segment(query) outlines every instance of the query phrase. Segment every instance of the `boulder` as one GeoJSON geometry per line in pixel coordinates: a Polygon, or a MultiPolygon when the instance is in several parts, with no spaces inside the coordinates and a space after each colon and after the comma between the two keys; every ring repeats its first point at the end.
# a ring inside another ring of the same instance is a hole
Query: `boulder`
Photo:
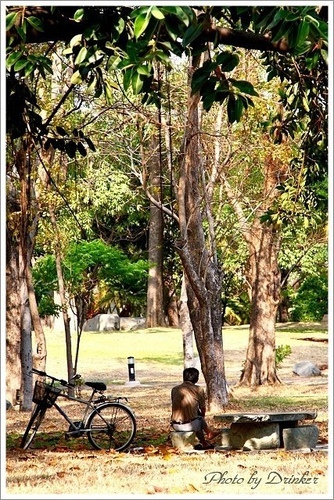
{"type": "Polygon", "coordinates": [[[98,332],[103,331],[116,331],[120,330],[120,319],[118,314],[99,314],[86,321],[83,326],[83,331],[94,331],[98,332]]]}
{"type": "Polygon", "coordinates": [[[304,377],[317,376],[321,375],[321,370],[313,363],[309,361],[303,361],[296,364],[295,365],[292,372],[299,376],[304,377]]]}
{"type": "Polygon", "coordinates": [[[145,328],[146,320],[146,318],[138,317],[120,317],[120,330],[125,331],[133,331],[141,328],[145,328]]]}

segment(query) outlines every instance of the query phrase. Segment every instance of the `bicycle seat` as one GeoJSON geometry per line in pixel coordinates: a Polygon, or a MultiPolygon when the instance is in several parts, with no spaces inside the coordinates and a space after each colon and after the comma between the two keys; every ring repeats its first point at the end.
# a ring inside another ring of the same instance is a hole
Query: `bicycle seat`
{"type": "Polygon", "coordinates": [[[106,384],[105,384],[101,382],[85,382],[85,386],[86,385],[98,391],[105,391],[107,388],[106,384]]]}

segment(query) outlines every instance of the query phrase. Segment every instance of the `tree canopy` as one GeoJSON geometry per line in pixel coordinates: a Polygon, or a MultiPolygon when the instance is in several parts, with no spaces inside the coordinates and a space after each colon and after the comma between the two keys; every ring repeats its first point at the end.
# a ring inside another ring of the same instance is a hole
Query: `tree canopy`
{"type": "MultiPolygon", "coordinates": [[[[267,53],[268,78],[278,75],[294,84],[294,99],[289,98],[290,90],[281,98],[289,101],[291,108],[309,111],[311,105],[316,115],[314,119],[320,128],[319,113],[324,112],[324,102],[317,113],[316,87],[326,84],[322,69],[327,62],[328,10],[326,6],[239,7],[215,6],[157,6],[151,5],[131,7],[125,6],[78,7],[74,6],[45,6],[8,7],[6,19],[7,42],[8,98],[10,103],[16,101],[15,114],[9,104],[8,128],[16,137],[25,131],[23,111],[30,109],[30,129],[35,130],[40,139],[46,142],[52,117],[57,111],[58,105],[45,124],[33,110],[36,102],[27,85],[17,77],[33,77],[37,70],[43,77],[53,69],[48,54],[54,43],[65,42],[64,54],[73,70],[70,84],[74,86],[86,81],[89,90],[97,96],[104,92],[107,99],[118,85],[117,79],[113,79],[116,70],[122,70],[124,91],[130,88],[136,94],[141,94],[143,102],[158,102],[159,94],[154,67],[158,62],[168,67],[172,64],[172,55],[180,57],[184,54],[197,57],[206,50],[209,42],[218,50],[215,56],[198,69],[192,81],[193,91],[200,91],[205,109],[210,109],[213,103],[226,101],[231,121],[239,120],[244,109],[251,105],[251,96],[257,94],[249,82],[235,80],[227,75],[239,62],[238,48],[242,47],[267,53]],[[31,44],[48,44],[48,48],[40,54],[30,54],[31,44]],[[106,70],[111,78],[104,78],[102,70],[106,70]],[[291,66],[296,69],[291,73],[291,66]]],[[[276,133],[277,138],[294,131],[292,117],[284,122],[283,129],[276,133]]],[[[66,135],[64,131],[58,130],[58,135],[66,135]]]]}

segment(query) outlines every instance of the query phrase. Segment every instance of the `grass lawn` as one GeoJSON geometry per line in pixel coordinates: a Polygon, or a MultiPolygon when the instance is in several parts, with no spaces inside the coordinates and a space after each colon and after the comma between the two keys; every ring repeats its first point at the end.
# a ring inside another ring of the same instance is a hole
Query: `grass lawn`
{"type": "MultiPolygon", "coordinates": [[[[99,333],[83,332],[78,369],[85,380],[101,380],[107,384],[109,393],[128,397],[130,405],[135,412],[138,426],[135,442],[127,453],[94,451],[84,438],[67,441],[62,437],[67,425],[54,409],[49,410],[32,447],[25,452],[18,447],[29,418],[29,413],[11,410],[6,413],[7,420],[6,493],[19,496],[40,495],[46,498],[53,494],[81,498],[91,494],[95,498],[167,497],[245,497],[261,495],[265,498],[303,494],[308,498],[333,498],[329,493],[332,485],[327,451],[302,452],[278,450],[247,452],[235,450],[187,454],[174,449],[169,439],[170,393],[172,387],[181,381],[183,368],[182,351],[182,336],[180,330],[167,328],[122,332],[99,333]],[[127,356],[134,356],[138,386],[128,386],[127,356]]],[[[221,410],[229,413],[243,411],[317,411],[318,416],[314,422],[319,428],[319,443],[328,443],[328,370],[324,370],[320,377],[301,378],[293,374],[293,366],[296,362],[306,360],[323,365],[328,364],[328,334],[321,324],[291,324],[277,326],[276,345],[291,345],[291,355],[283,360],[278,372],[283,382],[280,386],[251,389],[235,387],[228,407],[221,410]]],[[[232,387],[237,383],[248,343],[248,327],[232,327],[224,329],[224,349],[227,380],[232,387]]],[[[47,372],[66,379],[66,367],[64,333],[47,331],[48,349],[47,372]]],[[[212,425],[217,426],[210,411],[207,418],[212,425]]],[[[74,354],[76,339],[72,336],[74,354]]],[[[202,374],[199,383],[204,384],[202,374]]]]}

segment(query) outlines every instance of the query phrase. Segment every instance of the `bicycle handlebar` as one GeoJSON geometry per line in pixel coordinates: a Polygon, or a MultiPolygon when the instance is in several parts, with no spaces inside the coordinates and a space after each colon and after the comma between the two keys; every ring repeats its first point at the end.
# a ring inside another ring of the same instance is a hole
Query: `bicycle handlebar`
{"type": "Polygon", "coordinates": [[[32,368],[31,372],[41,376],[45,376],[55,381],[61,382],[60,383],[60,384],[66,387],[75,387],[75,385],[62,379],[52,376],[48,374],[44,371],[38,370],[34,368],[32,368]]]}

